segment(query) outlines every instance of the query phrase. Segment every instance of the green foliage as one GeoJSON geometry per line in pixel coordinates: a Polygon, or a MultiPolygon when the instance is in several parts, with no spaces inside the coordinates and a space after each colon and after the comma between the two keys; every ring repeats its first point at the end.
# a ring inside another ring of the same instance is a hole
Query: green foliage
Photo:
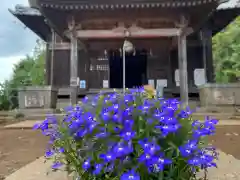
{"type": "Polygon", "coordinates": [[[9,82],[7,81],[3,82],[5,83],[0,84],[0,110],[8,110],[11,105],[10,101],[9,103],[8,92],[9,82]]]}
{"type": "Polygon", "coordinates": [[[218,33],[213,39],[213,53],[216,76],[216,81],[219,83],[236,82],[240,76],[240,17],[239,17],[234,21],[223,31],[218,33]]]}
{"type": "Polygon", "coordinates": [[[44,85],[44,81],[45,77],[44,73],[45,65],[45,51],[42,47],[42,43],[38,40],[33,56],[27,56],[23,59],[21,59],[18,63],[14,65],[13,72],[13,73],[9,80],[5,81],[2,85],[1,83],[0,92],[0,110],[6,110],[13,109],[18,107],[18,88],[25,87],[23,86],[40,85],[44,85]]]}
{"type": "Polygon", "coordinates": [[[14,117],[16,119],[20,119],[25,117],[25,115],[23,113],[19,112],[15,114],[14,117]]]}

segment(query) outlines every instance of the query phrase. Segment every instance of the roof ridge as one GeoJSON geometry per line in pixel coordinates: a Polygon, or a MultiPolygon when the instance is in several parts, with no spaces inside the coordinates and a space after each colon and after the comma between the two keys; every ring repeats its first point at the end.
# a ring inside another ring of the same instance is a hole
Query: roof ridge
{"type": "Polygon", "coordinates": [[[36,16],[40,16],[42,15],[40,11],[34,8],[31,8],[31,7],[19,4],[15,5],[15,6],[14,10],[10,9],[8,10],[12,13],[15,14],[30,15],[36,16]]]}

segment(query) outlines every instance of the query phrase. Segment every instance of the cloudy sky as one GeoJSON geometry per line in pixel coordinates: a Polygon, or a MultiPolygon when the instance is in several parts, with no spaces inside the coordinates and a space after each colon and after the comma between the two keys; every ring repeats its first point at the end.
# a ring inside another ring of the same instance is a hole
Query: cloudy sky
{"type": "Polygon", "coordinates": [[[1,82],[5,79],[9,78],[12,72],[13,63],[14,64],[27,54],[31,53],[36,43],[37,37],[37,36],[28,29],[24,29],[24,25],[17,19],[11,14],[9,13],[8,8],[14,9],[12,8],[14,8],[16,4],[28,5],[28,0],[1,0],[0,13],[0,23],[1,21],[0,30],[0,82],[1,82]]]}

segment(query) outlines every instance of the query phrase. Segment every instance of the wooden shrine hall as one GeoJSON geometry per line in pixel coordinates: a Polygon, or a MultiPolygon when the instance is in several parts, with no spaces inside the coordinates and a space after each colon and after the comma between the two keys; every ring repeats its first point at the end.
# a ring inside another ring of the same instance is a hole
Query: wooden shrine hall
{"type": "Polygon", "coordinates": [[[149,83],[155,86],[158,85],[165,87],[164,92],[174,95],[180,95],[183,102],[187,105],[189,95],[198,94],[198,86],[207,82],[214,82],[214,72],[212,52],[212,36],[223,29],[233,20],[239,15],[238,3],[234,4],[221,0],[117,0],[29,0],[30,7],[16,6],[15,10],[9,11],[47,43],[46,67],[46,84],[59,88],[59,95],[70,95],[72,104],[77,101],[77,96],[95,90],[99,90],[103,88],[131,88],[149,83]]]}

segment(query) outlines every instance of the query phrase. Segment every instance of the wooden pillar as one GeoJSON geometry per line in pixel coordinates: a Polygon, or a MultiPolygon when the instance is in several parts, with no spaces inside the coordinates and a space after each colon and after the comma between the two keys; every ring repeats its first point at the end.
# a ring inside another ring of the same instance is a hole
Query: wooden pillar
{"type": "Polygon", "coordinates": [[[186,35],[183,33],[178,36],[178,61],[179,67],[180,85],[180,94],[181,100],[183,107],[189,106],[188,105],[188,80],[187,63],[187,52],[186,35]]]}
{"type": "Polygon", "coordinates": [[[187,29],[188,23],[184,15],[183,14],[180,18],[180,22],[178,25],[180,28],[181,29],[178,35],[178,63],[179,67],[180,91],[180,96],[182,105],[182,108],[185,108],[187,105],[188,107],[188,99],[189,101],[188,94],[188,77],[187,58],[187,36],[188,32],[187,29]]]}
{"type": "Polygon", "coordinates": [[[70,99],[71,105],[73,105],[77,104],[78,100],[78,86],[79,82],[78,73],[78,42],[76,34],[75,25],[75,24],[74,20],[72,20],[69,25],[70,33],[70,90],[70,99]]]}
{"type": "Polygon", "coordinates": [[[47,41],[46,46],[45,61],[45,85],[51,85],[50,82],[50,72],[51,74],[50,70],[51,68],[50,65],[51,67],[50,54],[49,41],[47,41]]]}
{"type": "Polygon", "coordinates": [[[205,71],[206,81],[211,83],[215,82],[214,71],[213,59],[212,50],[212,33],[210,29],[206,28],[204,28],[201,32],[202,43],[203,51],[203,62],[205,71]]]}
{"type": "Polygon", "coordinates": [[[55,72],[53,71],[55,71],[54,64],[54,57],[55,43],[56,39],[54,38],[56,38],[56,34],[54,30],[52,28],[51,33],[52,31],[51,46],[51,55],[50,68],[51,66],[50,73],[51,71],[50,82],[51,86],[56,85],[55,82],[56,84],[56,79],[54,83],[54,81],[55,77],[54,79],[55,75],[54,77],[55,72]]]}
{"type": "Polygon", "coordinates": [[[89,83],[91,78],[90,77],[90,72],[91,74],[90,69],[91,64],[90,60],[89,47],[87,47],[85,54],[86,52],[86,60],[87,58],[86,67],[86,72],[85,73],[87,74],[86,79],[87,83],[86,81],[86,90],[89,90],[90,88],[90,87],[89,83]]]}

